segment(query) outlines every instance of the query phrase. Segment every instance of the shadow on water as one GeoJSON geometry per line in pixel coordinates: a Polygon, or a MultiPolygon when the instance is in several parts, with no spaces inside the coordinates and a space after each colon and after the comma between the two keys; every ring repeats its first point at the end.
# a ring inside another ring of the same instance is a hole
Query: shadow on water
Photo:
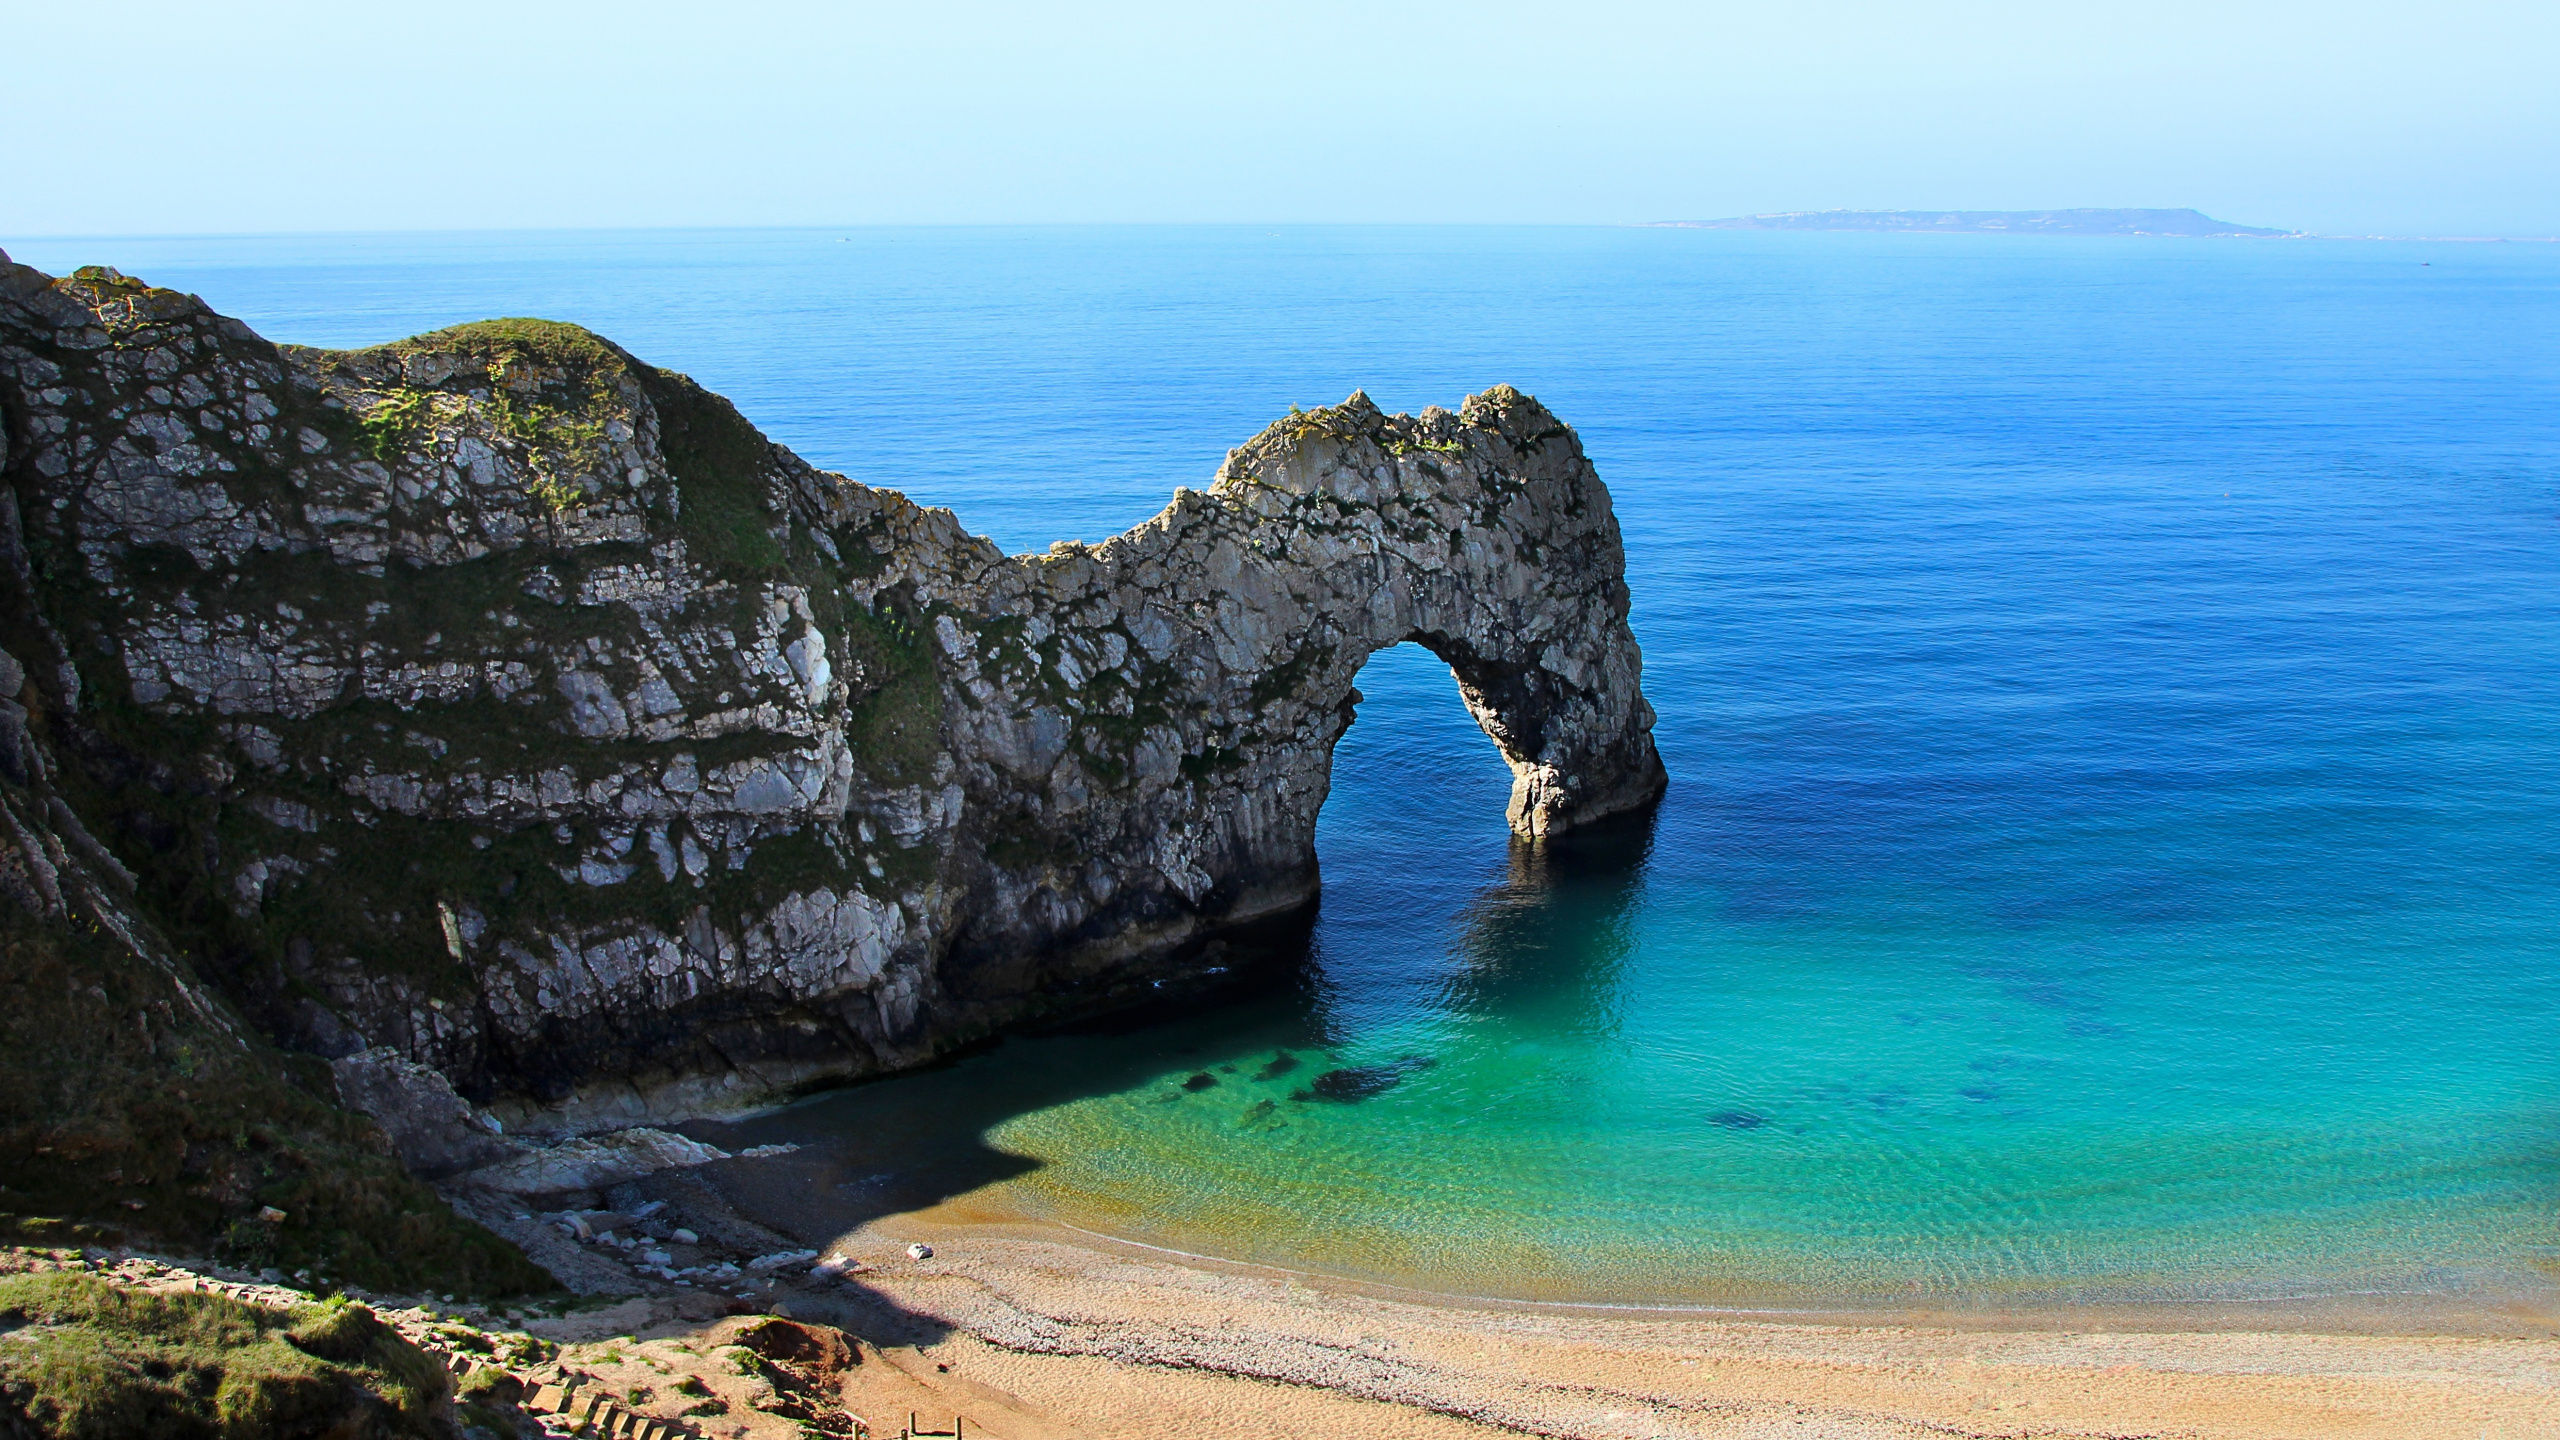
{"type": "MultiPolygon", "coordinates": [[[[1211,985],[1069,1025],[981,1044],[918,1071],[821,1092],[777,1111],[738,1122],[688,1122],[682,1132],[735,1152],[768,1145],[796,1146],[789,1153],[727,1160],[650,1178],[641,1188],[655,1197],[730,1212],[779,1240],[817,1249],[874,1220],[930,1207],[1037,1170],[1041,1162],[993,1147],[986,1134],[1015,1116],[1139,1085],[1220,1042],[1219,1016],[1250,1025],[1249,1017],[1301,1009],[1310,936],[1317,915],[1311,906],[1301,913],[1237,930],[1203,947],[1199,964],[1225,970],[1211,985]]],[[[841,1325],[876,1344],[930,1345],[950,1333],[946,1322],[910,1311],[876,1289],[849,1280],[817,1298],[793,1296],[794,1314],[841,1325]]]]}
{"type": "MultiPolygon", "coordinates": [[[[1321,1082],[1356,1037],[1342,1026],[1331,999],[1358,977],[1322,973],[1347,963],[1343,945],[1319,959],[1320,905],[1293,916],[1229,932],[1202,954],[1200,965],[1224,967],[1215,986],[1036,1033],[1007,1037],[927,1069],[818,1094],[779,1111],[736,1123],[687,1125],[687,1132],[733,1151],[778,1142],[801,1147],[789,1154],[714,1164],[696,1171],[745,1217],[808,1245],[821,1245],[864,1223],[933,1206],[1035,1172],[1042,1162],[990,1145],[987,1136],[1014,1117],[1090,1098],[1152,1087],[1172,1095],[1289,1077],[1303,1103],[1366,1098],[1346,1082],[1330,1095],[1321,1082]]],[[[1512,842],[1503,880],[1483,890],[1457,919],[1450,956],[1454,971],[1433,1007],[1480,1016],[1529,1009],[1583,1023],[1604,1024],[1628,942],[1625,927],[1653,841],[1654,818],[1649,810],[1542,843],[1512,842]]]]}
{"type": "Polygon", "coordinates": [[[799,1146],[790,1154],[703,1167],[740,1213],[812,1245],[884,1216],[925,1208],[1035,1171],[1040,1162],[989,1146],[986,1133],[1019,1115],[1125,1090],[1248,1043],[1308,1013],[1310,939],[1318,914],[1312,906],[1296,914],[1230,931],[1205,947],[1198,963],[1226,970],[1211,982],[1125,1009],[978,1045],[920,1070],[818,1093],[775,1112],[733,1123],[701,1122],[683,1126],[684,1132],[734,1151],[773,1143],[799,1146]]]}

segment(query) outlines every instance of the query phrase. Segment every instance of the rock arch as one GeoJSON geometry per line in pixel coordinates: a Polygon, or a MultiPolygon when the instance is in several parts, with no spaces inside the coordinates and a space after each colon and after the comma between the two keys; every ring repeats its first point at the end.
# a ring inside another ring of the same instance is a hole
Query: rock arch
{"type": "MultiPolygon", "coordinates": [[[[1448,411],[1389,417],[1360,393],[1338,406],[1288,417],[1230,455],[1209,492],[1184,491],[1155,519],[1097,547],[1067,546],[1012,562],[982,593],[986,623],[1024,622],[1063,685],[1012,712],[960,711],[954,746],[1022,779],[1041,774],[1040,728],[1083,736],[1060,752],[1065,783],[1030,787],[1026,807],[1073,820],[1083,855],[1107,856],[1112,876],[1153,875],[1179,900],[1177,921],[1228,921],[1303,901],[1314,892],[1314,822],[1329,788],[1331,749],[1351,720],[1354,677],[1373,652],[1412,640],[1450,664],[1466,704],[1515,775],[1506,818],[1515,833],[1535,840],[1652,801],[1666,784],[1640,682],[1640,653],[1629,627],[1622,544],[1609,496],[1572,431],[1525,394],[1500,386],[1448,411]],[[1088,785],[1078,750],[1135,779],[1106,793],[1088,785]],[[1092,660],[1131,682],[1082,693],[1092,660]],[[1123,706],[1141,725],[1094,723],[1123,706]]],[[[962,630],[945,647],[965,667],[979,662],[982,648],[962,630]]],[[[1004,914],[1033,915],[1045,908],[1026,892],[1004,914]]],[[[1142,931],[1154,906],[1135,900],[1128,923],[1142,931]]],[[[1046,949],[1038,937],[1015,933],[1006,949],[1046,949]]],[[[998,689],[964,668],[963,690],[998,689]]],[[[999,891],[1032,878],[1004,873],[999,891]]],[[[1059,888],[1064,913],[1082,908],[1059,888]]]]}
{"type": "Polygon", "coordinates": [[[352,353],[276,347],[189,297],[99,269],[56,280],[0,257],[0,637],[29,687],[0,712],[0,771],[23,750],[80,770],[83,824],[131,870],[138,902],[277,1039],[334,1056],[385,1044],[540,1123],[570,1126],[732,1105],[805,1083],[900,1068],[1002,1026],[1194,980],[1211,933],[1312,897],[1315,824],[1362,661],[1408,639],[1443,657],[1514,772],[1510,826],[1535,840],[1650,801],[1662,789],[1610,498],[1569,427],[1507,386],[1416,417],[1384,415],[1364,397],[1284,419],[1230,454],[1214,482],[1111,541],[1009,557],[948,513],[810,467],[701,388],[572,325],[495,320],[352,353]]]}

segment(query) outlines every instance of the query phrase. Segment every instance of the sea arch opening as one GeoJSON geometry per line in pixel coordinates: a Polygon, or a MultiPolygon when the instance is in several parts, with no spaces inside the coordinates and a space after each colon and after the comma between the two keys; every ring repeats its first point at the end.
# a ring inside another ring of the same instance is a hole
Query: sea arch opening
{"type": "Polygon", "coordinates": [[[1317,817],[1315,846],[1324,888],[1311,939],[1311,959],[1334,1008],[1360,1012],[1410,1003],[1440,982],[1471,906],[1490,883],[1498,883],[1516,840],[1505,817],[1515,778],[1499,743],[1486,733],[1449,662],[1417,639],[1373,651],[1362,663],[1352,695],[1355,718],[1333,742],[1327,796],[1317,817]]]}
{"type": "Polygon", "coordinates": [[[1349,857],[1372,847],[1393,851],[1416,839],[1435,844],[1474,842],[1474,847],[1498,859],[1511,832],[1504,818],[1515,778],[1501,743],[1488,734],[1449,662],[1417,638],[1373,651],[1358,670],[1351,698],[1355,716],[1333,742],[1328,791],[1318,822],[1318,849],[1329,865],[1336,853],[1349,857]]]}

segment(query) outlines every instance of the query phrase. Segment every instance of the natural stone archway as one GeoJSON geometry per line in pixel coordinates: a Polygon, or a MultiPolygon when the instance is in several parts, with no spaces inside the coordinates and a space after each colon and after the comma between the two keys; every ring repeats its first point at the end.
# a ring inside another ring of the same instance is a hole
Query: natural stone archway
{"type": "MultiPolygon", "coordinates": [[[[1315,819],[1329,787],[1331,749],[1350,720],[1354,677],[1372,652],[1411,639],[1450,663],[1467,704],[1515,773],[1508,819],[1515,832],[1537,838],[1652,800],[1663,784],[1627,614],[1621,545],[1607,494],[1570,431],[1530,399],[1504,386],[1469,400],[1461,412],[1386,417],[1364,397],[1282,421],[1231,455],[1208,493],[1185,491],[1155,520],[1095,548],[1062,547],[989,587],[982,612],[996,625],[1022,615],[1059,657],[1035,668],[1017,656],[1008,675],[1057,677],[1027,707],[966,713],[960,753],[984,755],[1019,781],[1050,773],[1040,727],[1077,731],[1087,755],[1134,777],[1129,787],[1098,794],[1072,766],[1065,786],[1025,786],[1024,803],[1072,820],[1092,874],[1013,872],[999,884],[1047,884],[1071,917],[1096,876],[1155,873],[1191,908],[1232,917],[1301,902],[1313,893],[1315,819]],[[1084,694],[1076,683],[1099,661],[1137,681],[1084,694]],[[1125,708],[1136,725],[1124,750],[1091,717],[1125,708]]],[[[976,634],[956,619],[943,630],[944,649],[964,671],[982,662],[976,634]]],[[[1003,914],[1038,915],[1039,895],[1025,892],[1003,914]]],[[[1015,933],[1006,949],[1039,948],[1037,938],[1015,933]]]]}
{"type": "Polygon", "coordinates": [[[945,512],[817,470],[758,434],[726,402],[575,327],[502,320],[344,354],[273,346],[190,298],[100,271],[58,281],[0,259],[0,641],[30,672],[28,742],[58,755],[89,826],[136,872],[139,901],[276,1037],[329,1055],[385,1044],[544,1124],[693,1109],[916,1062],[996,1027],[1154,992],[1207,970],[1197,942],[1313,897],[1315,823],[1364,659],[1408,639],[1441,655],[1515,774],[1509,823],[1535,838],[1650,801],[1661,789],[1611,501],[1570,428],[1508,387],[1417,417],[1383,415],[1364,398],[1284,419],[1229,456],[1213,483],[1111,541],[1010,558],[945,512]]]}

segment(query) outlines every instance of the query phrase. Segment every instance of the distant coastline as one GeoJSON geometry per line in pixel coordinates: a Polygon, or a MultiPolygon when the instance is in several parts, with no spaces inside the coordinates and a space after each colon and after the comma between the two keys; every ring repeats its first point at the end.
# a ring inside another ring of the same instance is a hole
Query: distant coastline
{"type": "Polygon", "coordinates": [[[2071,235],[2290,238],[2303,232],[2237,224],[2212,218],[2192,208],[2175,209],[2069,209],[2017,211],[1885,211],[1833,210],[1763,214],[1702,221],[1654,222],[1653,228],[1739,229],[1753,230],[2030,233],[2071,235]]]}

